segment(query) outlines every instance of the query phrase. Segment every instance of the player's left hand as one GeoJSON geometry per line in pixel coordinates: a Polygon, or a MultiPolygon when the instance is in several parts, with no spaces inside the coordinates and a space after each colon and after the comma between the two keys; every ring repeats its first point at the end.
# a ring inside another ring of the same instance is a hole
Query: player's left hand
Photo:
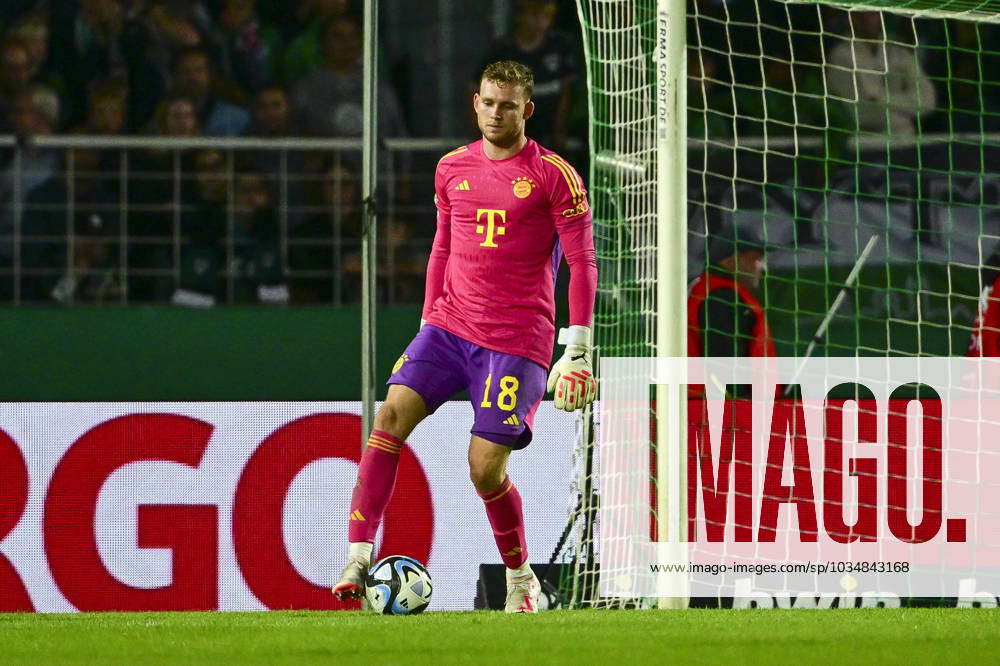
{"type": "Polygon", "coordinates": [[[591,331],[588,327],[576,325],[561,329],[558,342],[567,346],[564,353],[553,366],[548,378],[547,390],[554,391],[554,403],[556,408],[571,412],[592,403],[596,396],[597,387],[593,372],[592,361],[591,331]]]}

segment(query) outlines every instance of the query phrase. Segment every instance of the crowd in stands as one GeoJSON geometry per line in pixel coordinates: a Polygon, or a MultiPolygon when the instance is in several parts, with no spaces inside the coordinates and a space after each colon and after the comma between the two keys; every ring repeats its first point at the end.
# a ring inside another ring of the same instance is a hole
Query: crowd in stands
{"type": "Polygon", "coordinates": [[[692,48],[689,54],[689,107],[695,111],[689,123],[689,135],[721,137],[764,135],[817,134],[818,129],[843,134],[887,135],[904,140],[918,134],[1000,131],[1000,114],[993,111],[1000,103],[1000,84],[988,73],[1000,67],[1000,26],[969,21],[930,19],[913,21],[908,17],[874,11],[852,11],[773,2],[745,3],[702,0],[699,11],[689,22],[692,48]]]}
{"type": "MultiPolygon", "coordinates": [[[[0,300],[85,302],[122,300],[200,305],[241,302],[347,302],[359,299],[360,254],[359,155],[307,152],[142,149],[132,151],[39,149],[29,141],[4,154],[0,170],[0,300]],[[279,224],[279,205],[297,211],[279,224]]],[[[32,138],[59,133],[167,138],[224,137],[361,137],[363,125],[361,0],[11,0],[0,8],[0,133],[32,138]]],[[[554,28],[559,3],[554,0],[518,0],[511,34],[496,43],[483,58],[520,57],[535,66],[541,113],[533,124],[538,137],[551,144],[564,144],[578,57],[576,39],[554,28]]],[[[422,300],[423,256],[434,224],[400,215],[384,221],[380,249],[393,274],[382,296],[397,303],[422,300]]],[[[379,85],[380,133],[394,138],[412,135],[403,109],[430,105],[427,99],[399,98],[408,88],[387,75],[379,85]]],[[[407,203],[412,162],[397,155],[394,198],[407,203]]]]}
{"type": "Polygon", "coordinates": [[[187,132],[207,136],[239,136],[252,128],[250,110],[262,92],[276,89],[298,96],[308,93],[307,79],[326,69],[342,77],[356,76],[349,48],[358,48],[361,38],[344,39],[344,49],[336,48],[337,38],[360,33],[359,19],[347,0],[302,0],[297,3],[244,0],[224,0],[210,3],[197,0],[42,0],[38,2],[6,3],[1,18],[7,25],[0,59],[4,64],[1,85],[4,130],[16,131],[8,111],[20,93],[46,90],[59,99],[56,128],[68,131],[106,131],[125,134],[158,134],[170,104],[183,97],[190,105],[197,121],[187,132]],[[111,111],[104,107],[114,98],[122,108],[111,111]]]}
{"type": "MultiPolygon", "coordinates": [[[[362,39],[360,0],[13,0],[0,7],[0,131],[15,133],[76,132],[143,135],[163,134],[166,124],[175,133],[213,137],[246,136],[299,136],[352,137],[361,135],[362,39]],[[18,118],[18,99],[32,100],[37,119],[18,118]],[[179,99],[187,102],[189,109],[177,109],[179,99]]],[[[511,31],[488,48],[482,62],[513,56],[534,67],[540,116],[535,118],[535,128],[558,143],[565,141],[570,108],[569,88],[578,74],[579,38],[555,27],[560,2],[556,0],[518,0],[511,31]]],[[[383,81],[378,94],[384,134],[399,137],[410,133],[402,108],[420,100],[399,100],[398,87],[383,81]]]]}
{"type": "MultiPolygon", "coordinates": [[[[199,304],[246,302],[344,302],[358,299],[360,212],[357,158],[298,152],[145,149],[131,152],[124,170],[120,151],[52,151],[27,144],[2,156],[0,173],[0,300],[83,302],[113,300],[199,304]],[[287,220],[277,211],[294,203],[302,212],[287,220]],[[20,222],[16,252],[11,237],[15,216],[20,222]],[[73,201],[73,221],[67,221],[66,202],[73,201]],[[11,276],[16,263],[22,276],[15,285],[11,276]]],[[[359,137],[363,131],[361,0],[5,0],[0,6],[0,134],[37,137],[56,133],[158,137],[359,137]]],[[[997,55],[983,50],[1000,42],[995,27],[940,21],[921,22],[920,49],[911,48],[918,36],[905,32],[910,23],[875,12],[848,13],[774,2],[701,0],[690,21],[689,132],[692,137],[813,133],[824,157],[835,155],[847,135],[861,131],[905,136],[924,131],[1000,131],[997,88],[979,83],[983,72],[998,70],[997,55]]],[[[566,0],[514,0],[507,34],[474,50],[474,65],[504,58],[518,59],[534,68],[537,109],[528,133],[556,151],[586,149],[586,101],[582,94],[582,51],[573,3],[566,0]]],[[[440,136],[427,111],[460,116],[463,109],[437,108],[416,86],[435,65],[431,48],[401,54],[389,32],[380,56],[386,75],[379,88],[380,132],[385,136],[440,136]]],[[[394,301],[421,301],[423,258],[434,223],[424,213],[385,220],[381,249],[397,274],[381,297],[394,301]]],[[[410,188],[412,171],[434,167],[403,160],[395,164],[394,197],[404,203],[428,198],[410,188]]],[[[811,185],[821,185],[826,173],[815,173],[811,185]]],[[[467,133],[475,137],[470,109],[467,133]]]]}

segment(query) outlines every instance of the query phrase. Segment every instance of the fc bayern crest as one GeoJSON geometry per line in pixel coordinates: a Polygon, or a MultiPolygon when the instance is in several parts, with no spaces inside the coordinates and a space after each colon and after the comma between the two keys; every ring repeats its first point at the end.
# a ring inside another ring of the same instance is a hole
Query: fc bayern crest
{"type": "Polygon", "coordinates": [[[408,355],[404,353],[398,359],[394,365],[392,369],[391,374],[397,373],[409,359],[408,355]]]}
{"type": "Polygon", "coordinates": [[[512,180],[513,188],[513,192],[516,197],[521,199],[526,198],[531,194],[535,185],[534,181],[528,177],[520,176],[512,180]]]}

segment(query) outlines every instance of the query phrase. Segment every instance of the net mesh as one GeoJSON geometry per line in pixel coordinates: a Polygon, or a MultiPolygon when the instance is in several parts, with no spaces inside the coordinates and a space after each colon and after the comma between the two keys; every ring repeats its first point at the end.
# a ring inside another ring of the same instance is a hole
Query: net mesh
{"type": "MultiPolygon", "coordinates": [[[[1000,25],[1000,3],[961,1],[796,3],[756,0],[736,3],[698,0],[688,3],[687,30],[688,230],[687,277],[693,281],[735,236],[753,236],[767,247],[767,270],[756,293],[767,314],[778,356],[803,356],[867,243],[877,240],[852,289],[812,353],[816,356],[944,356],[965,354],[982,290],[991,280],[1000,226],[1000,25]]],[[[600,278],[594,336],[602,356],[654,356],[657,317],[674,316],[655,312],[656,263],[655,84],[654,68],[656,1],[577,0],[586,48],[590,98],[591,187],[600,278]]],[[[578,502],[562,597],[570,605],[602,603],[594,591],[599,558],[593,539],[599,497],[591,448],[584,437],[578,452],[578,502]]],[[[736,324],[713,332],[733,335],[731,356],[748,353],[736,324]]]]}
{"type": "Polygon", "coordinates": [[[843,0],[837,2],[817,2],[817,0],[786,0],[791,3],[808,4],[824,4],[844,8],[859,8],[907,13],[915,16],[944,18],[948,19],[965,18],[988,22],[1000,22],[1000,2],[996,0],[843,0]]]}

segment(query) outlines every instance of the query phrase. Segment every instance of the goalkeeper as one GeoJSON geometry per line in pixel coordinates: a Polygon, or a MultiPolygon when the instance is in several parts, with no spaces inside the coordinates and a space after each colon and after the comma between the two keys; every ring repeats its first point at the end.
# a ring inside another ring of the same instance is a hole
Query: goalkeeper
{"type": "Polygon", "coordinates": [[[596,385],[591,364],[591,327],[597,279],[591,215],[582,179],[568,162],[525,136],[525,122],[534,113],[532,71],[518,62],[502,61],[486,66],[472,100],[482,139],[444,154],[434,174],[437,229],[428,264],[421,328],[392,369],[386,401],[378,412],[361,462],[350,508],[348,564],[333,591],[339,599],[361,596],[376,532],[393,490],[400,451],[413,428],[457,392],[468,390],[475,416],[468,453],[471,479],[482,500],[503,562],[507,568],[506,612],[536,612],[540,584],[529,567],[521,498],[506,470],[509,453],[529,445],[534,413],[548,386],[557,407],[571,412],[588,404],[595,398],[596,385]],[[554,337],[554,289],[556,270],[564,251],[570,271],[568,294],[571,325],[558,336],[566,351],[546,378],[554,337]]]}

